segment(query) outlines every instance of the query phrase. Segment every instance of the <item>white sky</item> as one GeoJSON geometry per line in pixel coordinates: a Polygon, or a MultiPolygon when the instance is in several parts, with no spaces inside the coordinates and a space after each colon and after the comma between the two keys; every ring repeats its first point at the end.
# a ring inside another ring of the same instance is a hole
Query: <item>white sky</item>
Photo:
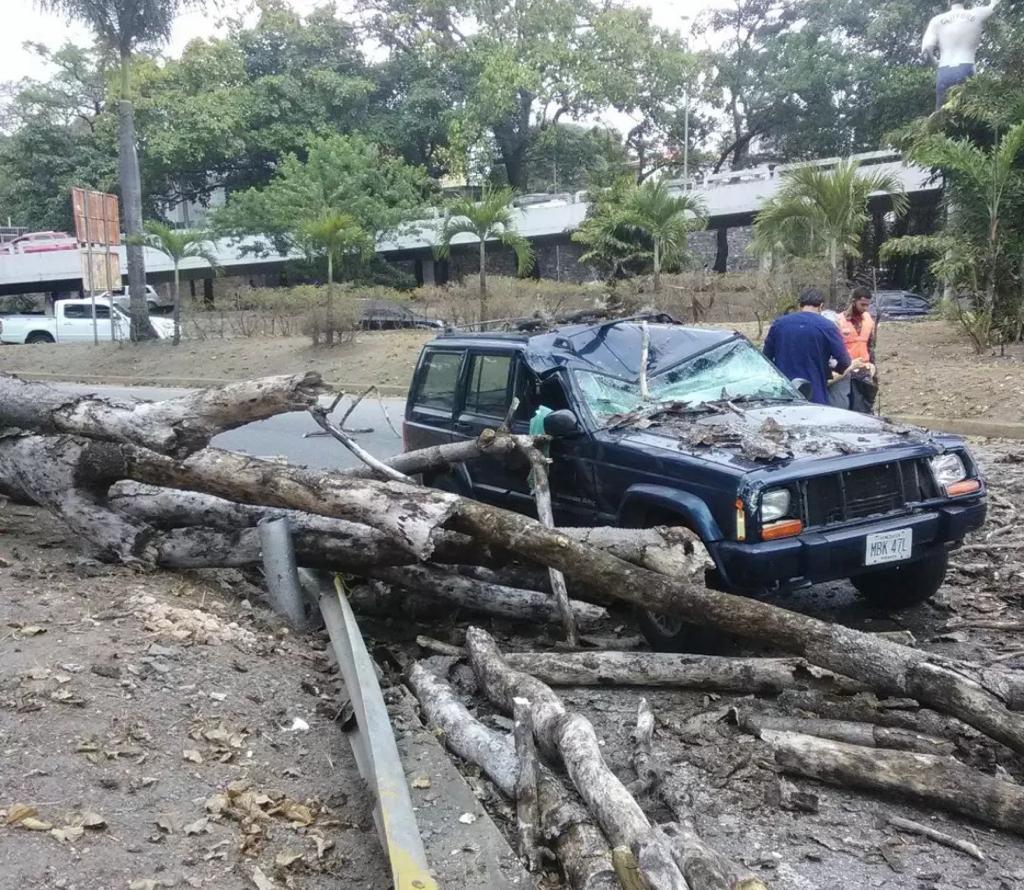
{"type": "MultiPolygon", "coordinates": [[[[39,12],[33,0],[0,0],[0,82],[16,80],[26,77],[40,78],[47,75],[46,68],[33,53],[22,48],[25,42],[36,42],[55,49],[70,40],[84,45],[90,41],[89,31],[76,24],[69,24],[60,17],[39,12]]],[[[248,0],[221,0],[219,10],[205,14],[193,11],[183,13],[177,22],[171,42],[166,51],[169,55],[177,56],[189,41],[197,37],[207,37],[217,33],[217,21],[227,13],[235,13],[250,6],[248,0]]],[[[719,4],[714,0],[631,0],[636,6],[645,5],[652,9],[655,23],[665,28],[680,29],[687,27],[684,17],[693,17],[705,8],[719,4]]],[[[305,14],[324,0],[290,0],[292,6],[305,14]]]]}

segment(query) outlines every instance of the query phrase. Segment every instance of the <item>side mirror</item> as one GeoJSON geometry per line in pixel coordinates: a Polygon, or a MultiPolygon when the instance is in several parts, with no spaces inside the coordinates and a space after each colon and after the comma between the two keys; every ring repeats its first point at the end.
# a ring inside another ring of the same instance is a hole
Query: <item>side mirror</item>
{"type": "Polygon", "coordinates": [[[563,409],[552,412],[544,417],[544,433],[553,437],[566,437],[578,434],[581,430],[577,417],[571,410],[563,409]]]}
{"type": "Polygon", "coordinates": [[[804,398],[808,400],[812,399],[813,390],[810,382],[803,378],[793,378],[791,382],[804,398]]]}

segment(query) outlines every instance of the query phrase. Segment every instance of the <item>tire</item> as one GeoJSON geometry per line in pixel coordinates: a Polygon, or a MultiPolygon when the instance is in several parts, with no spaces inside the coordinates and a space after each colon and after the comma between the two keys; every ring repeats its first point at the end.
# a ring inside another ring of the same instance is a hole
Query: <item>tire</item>
{"type": "MultiPolygon", "coordinates": [[[[667,615],[637,608],[635,612],[636,621],[644,637],[655,651],[700,654],[712,654],[720,651],[729,644],[727,638],[719,632],[703,626],[687,624],[674,615],[667,615]]],[[[630,526],[640,528],[649,528],[662,525],[689,527],[676,515],[662,511],[646,513],[641,520],[630,526]]]]}
{"type": "Polygon", "coordinates": [[[24,342],[27,344],[54,343],[55,339],[51,334],[41,331],[37,331],[29,334],[24,342]]]}
{"type": "Polygon", "coordinates": [[[948,566],[948,554],[946,549],[915,561],[853,577],[849,580],[864,599],[877,608],[898,610],[917,605],[930,599],[939,589],[944,581],[948,566]]]}

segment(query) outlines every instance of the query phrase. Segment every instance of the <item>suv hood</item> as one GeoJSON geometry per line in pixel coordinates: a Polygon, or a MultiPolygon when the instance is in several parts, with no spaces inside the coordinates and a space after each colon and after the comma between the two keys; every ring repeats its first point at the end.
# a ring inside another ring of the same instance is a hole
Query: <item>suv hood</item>
{"type": "Polygon", "coordinates": [[[895,425],[881,418],[816,404],[801,402],[753,407],[721,406],[715,413],[695,414],[668,412],[634,422],[613,432],[621,444],[680,451],[746,469],[808,457],[826,457],[862,453],[894,447],[931,442],[931,434],[917,428],[895,425]]]}

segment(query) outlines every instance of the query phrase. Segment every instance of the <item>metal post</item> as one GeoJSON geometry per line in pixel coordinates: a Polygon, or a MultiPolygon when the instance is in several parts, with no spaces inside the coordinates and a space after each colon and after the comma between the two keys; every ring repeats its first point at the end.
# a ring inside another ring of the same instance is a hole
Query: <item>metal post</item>
{"type": "Polygon", "coordinates": [[[87,285],[89,292],[92,316],[92,323],[94,339],[94,345],[98,345],[98,329],[97,324],[94,279],[94,273],[92,261],[92,244],[89,220],[89,195],[85,192],[84,201],[85,232],[86,238],[87,276],[87,285]]]}
{"type": "Polygon", "coordinates": [[[298,574],[290,528],[287,518],[261,519],[259,526],[265,580],[272,608],[287,619],[298,630],[306,629],[307,621],[303,598],[303,591],[298,574]]]}

